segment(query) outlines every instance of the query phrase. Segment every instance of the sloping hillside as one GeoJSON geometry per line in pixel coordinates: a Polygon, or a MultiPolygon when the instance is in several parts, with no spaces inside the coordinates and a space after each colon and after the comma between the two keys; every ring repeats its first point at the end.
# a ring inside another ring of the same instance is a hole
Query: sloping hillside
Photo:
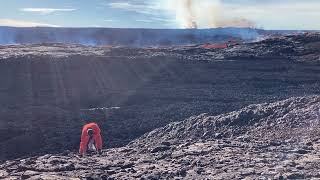
{"type": "Polygon", "coordinates": [[[319,166],[320,146],[320,96],[291,98],[280,102],[251,105],[240,110],[216,116],[201,115],[196,117],[192,117],[181,122],[173,123],[153,131],[132,142],[126,147],[105,150],[101,156],[79,157],[75,154],[68,152],[57,155],[49,154],[42,156],[10,161],[0,165],[0,177],[15,179],[25,178],[42,179],[64,179],[75,178],[104,179],[134,179],[138,178],[147,179],[239,179],[247,178],[254,179],[281,179],[285,178],[292,179],[303,179],[320,178],[319,166]]]}

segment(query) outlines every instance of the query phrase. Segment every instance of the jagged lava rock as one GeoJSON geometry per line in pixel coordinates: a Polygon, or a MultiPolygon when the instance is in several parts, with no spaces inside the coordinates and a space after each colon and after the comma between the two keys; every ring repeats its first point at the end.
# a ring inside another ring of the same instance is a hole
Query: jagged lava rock
{"type": "Polygon", "coordinates": [[[14,179],[26,178],[39,179],[84,179],[166,179],[246,179],[306,179],[319,178],[320,132],[320,116],[319,112],[320,102],[320,96],[309,96],[288,99],[280,102],[251,105],[240,110],[216,116],[202,115],[171,124],[148,133],[124,147],[105,150],[101,156],[96,155],[79,158],[75,153],[42,156],[10,161],[0,165],[1,169],[0,174],[3,178],[14,179]],[[213,136],[216,132],[220,132],[224,135],[217,139],[213,136]],[[171,147],[169,148],[159,148],[155,151],[156,147],[171,147]],[[300,154],[299,150],[307,150],[300,154]]]}

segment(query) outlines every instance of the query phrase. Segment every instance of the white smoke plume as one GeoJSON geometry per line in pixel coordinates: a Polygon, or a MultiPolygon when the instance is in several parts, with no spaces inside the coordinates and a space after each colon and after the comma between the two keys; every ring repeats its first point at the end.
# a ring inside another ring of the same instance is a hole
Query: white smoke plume
{"type": "Polygon", "coordinates": [[[174,10],[176,14],[176,19],[183,28],[206,28],[229,27],[255,27],[254,23],[244,18],[240,17],[232,17],[228,14],[231,10],[226,9],[220,1],[221,0],[171,0],[171,10],[174,10]]]}

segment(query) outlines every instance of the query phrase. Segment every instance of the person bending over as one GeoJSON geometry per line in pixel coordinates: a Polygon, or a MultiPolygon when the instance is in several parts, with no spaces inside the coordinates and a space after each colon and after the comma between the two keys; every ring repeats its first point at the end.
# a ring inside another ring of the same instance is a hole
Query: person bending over
{"type": "Polygon", "coordinates": [[[84,125],[82,129],[82,132],[80,145],[79,152],[81,156],[98,152],[100,154],[102,154],[102,142],[101,131],[99,127],[96,123],[89,123],[85,125],[84,125]]]}

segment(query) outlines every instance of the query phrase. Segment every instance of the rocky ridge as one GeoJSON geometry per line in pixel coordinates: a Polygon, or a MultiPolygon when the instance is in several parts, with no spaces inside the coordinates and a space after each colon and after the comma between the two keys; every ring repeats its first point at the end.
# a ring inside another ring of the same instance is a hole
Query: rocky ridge
{"type": "Polygon", "coordinates": [[[208,48],[204,48],[200,45],[180,46],[160,46],[140,47],[108,46],[87,46],[75,44],[48,43],[29,45],[4,45],[0,46],[0,59],[5,59],[15,57],[43,57],[60,58],[76,56],[98,57],[111,58],[129,58],[133,60],[144,58],[150,59],[159,57],[174,58],[193,61],[198,60],[212,61],[217,60],[265,59],[284,59],[296,61],[319,62],[320,60],[320,33],[309,33],[307,34],[303,34],[283,36],[272,36],[260,41],[248,43],[237,43],[233,42],[229,43],[227,48],[208,48]]]}
{"type": "Polygon", "coordinates": [[[42,156],[13,160],[0,165],[0,177],[10,179],[104,179],[231,179],[268,179],[272,178],[283,179],[315,179],[320,178],[319,168],[320,142],[320,96],[310,96],[293,98],[277,102],[251,105],[237,111],[215,116],[204,114],[192,117],[181,122],[172,123],[162,128],[157,129],[135,140],[125,147],[105,150],[101,156],[95,155],[81,158],[76,154],[69,152],[56,155],[49,154],[42,156]]]}
{"type": "Polygon", "coordinates": [[[48,43],[78,44],[89,45],[116,45],[137,47],[167,45],[167,46],[193,44],[211,42],[222,42],[231,39],[241,39],[245,41],[251,41],[267,34],[281,34],[294,33],[298,31],[271,31],[259,29],[245,28],[226,28],[204,29],[158,29],[124,28],[65,28],[35,27],[0,27],[0,44],[25,44],[48,43]]]}

